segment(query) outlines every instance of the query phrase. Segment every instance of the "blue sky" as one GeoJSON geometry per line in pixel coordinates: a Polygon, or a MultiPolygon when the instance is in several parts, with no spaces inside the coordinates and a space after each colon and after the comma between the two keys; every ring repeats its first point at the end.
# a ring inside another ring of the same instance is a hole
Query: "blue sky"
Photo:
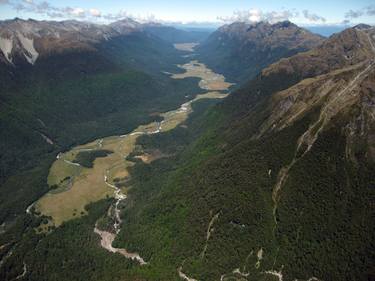
{"type": "Polygon", "coordinates": [[[257,21],[261,20],[276,21],[287,19],[299,24],[309,25],[324,24],[335,24],[346,23],[353,24],[361,22],[375,25],[375,4],[373,0],[314,0],[310,1],[292,0],[285,1],[275,0],[197,0],[141,0],[131,1],[109,0],[6,0],[0,0],[0,19],[7,19],[16,17],[25,18],[62,20],[67,19],[74,19],[101,22],[108,22],[117,20],[127,16],[143,21],[153,20],[157,21],[178,23],[197,22],[224,23],[239,20],[257,21]]]}

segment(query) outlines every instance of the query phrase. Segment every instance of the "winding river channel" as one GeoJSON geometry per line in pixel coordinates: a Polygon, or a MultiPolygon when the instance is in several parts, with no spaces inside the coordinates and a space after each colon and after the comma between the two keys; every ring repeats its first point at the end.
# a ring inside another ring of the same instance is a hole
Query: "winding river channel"
{"type": "MultiPolygon", "coordinates": [[[[189,77],[196,77],[200,78],[199,86],[208,92],[196,96],[193,100],[183,103],[178,109],[159,114],[163,121],[141,125],[128,134],[103,138],[73,148],[69,151],[58,155],[50,170],[47,183],[55,188],[33,204],[36,211],[51,218],[49,225],[59,226],[63,222],[86,214],[85,206],[90,203],[98,201],[109,196],[113,197],[115,201],[107,215],[111,217],[112,226],[108,229],[100,229],[99,224],[95,225],[94,232],[101,237],[101,247],[111,252],[120,254],[127,258],[138,261],[141,266],[148,263],[137,253],[131,253],[124,249],[116,248],[111,245],[122,226],[119,204],[126,199],[127,188],[126,184],[119,185],[118,182],[125,181],[129,177],[128,168],[135,163],[126,159],[134,151],[138,137],[146,134],[151,135],[165,132],[173,129],[185,121],[192,111],[192,103],[201,99],[219,99],[227,96],[226,92],[232,84],[225,81],[225,77],[212,71],[202,63],[193,60],[183,65],[177,65],[186,72],[178,74],[165,73],[175,79],[183,79],[189,77]],[[97,150],[108,150],[113,152],[104,157],[96,158],[92,168],[84,167],[74,161],[78,153],[85,151],[94,151],[97,150]]],[[[148,164],[158,156],[146,154],[137,157],[148,164]]],[[[185,46],[175,46],[186,52],[193,52],[185,46]]],[[[179,268],[179,274],[183,279],[190,280],[179,268]]]]}

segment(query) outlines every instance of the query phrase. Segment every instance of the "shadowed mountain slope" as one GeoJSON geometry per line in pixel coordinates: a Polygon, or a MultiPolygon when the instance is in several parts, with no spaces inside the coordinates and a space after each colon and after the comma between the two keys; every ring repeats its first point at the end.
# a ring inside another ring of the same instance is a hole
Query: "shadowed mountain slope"
{"type": "Polygon", "coordinates": [[[165,137],[144,137],[140,142],[146,149],[169,147],[164,153],[170,153],[185,143],[185,149],[173,160],[160,160],[151,165],[139,164],[132,173],[135,186],[129,194],[129,201],[123,215],[125,225],[116,244],[138,252],[149,261],[165,268],[180,268],[190,278],[200,280],[366,280],[374,270],[374,228],[373,224],[375,193],[373,176],[375,172],[374,138],[375,70],[375,28],[354,27],[334,36],[322,45],[309,51],[280,61],[265,69],[245,86],[214,107],[202,118],[188,124],[189,130],[183,129],[165,137]],[[186,144],[189,135],[199,138],[191,144],[186,144]]]}

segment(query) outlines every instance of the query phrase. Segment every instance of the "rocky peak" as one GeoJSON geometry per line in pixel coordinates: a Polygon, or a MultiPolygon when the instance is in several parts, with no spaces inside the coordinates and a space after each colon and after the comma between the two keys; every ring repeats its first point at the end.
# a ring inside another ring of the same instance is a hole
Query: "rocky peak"
{"type": "Polygon", "coordinates": [[[219,35],[228,37],[228,38],[237,40],[241,42],[250,42],[256,45],[264,45],[266,42],[271,48],[274,46],[284,45],[290,48],[308,47],[315,46],[323,41],[323,37],[312,33],[288,21],[279,22],[274,24],[262,21],[257,23],[235,22],[221,27],[218,31],[219,35]]]}
{"type": "Polygon", "coordinates": [[[373,57],[373,38],[374,30],[373,28],[366,31],[353,27],[333,35],[322,43],[321,45],[309,51],[310,52],[301,53],[289,58],[280,60],[280,61],[263,70],[263,74],[268,75],[272,73],[281,72],[295,73],[304,78],[319,75],[333,70],[338,69],[359,63],[373,57]]]}
{"type": "Polygon", "coordinates": [[[114,23],[110,25],[102,25],[74,20],[59,21],[47,21],[25,20],[17,18],[12,20],[0,21],[0,61],[15,66],[24,61],[33,65],[40,56],[61,52],[65,50],[70,50],[95,49],[95,44],[101,41],[109,39],[116,36],[126,35],[140,29],[142,25],[131,19],[125,19],[114,23]]]}
{"type": "Polygon", "coordinates": [[[273,24],[272,27],[277,28],[288,28],[290,27],[297,28],[299,27],[288,20],[285,21],[283,21],[273,24]]]}
{"type": "Polygon", "coordinates": [[[142,29],[142,24],[130,18],[126,18],[119,21],[117,21],[109,25],[113,28],[113,29],[122,34],[127,34],[142,29]]]}
{"type": "Polygon", "coordinates": [[[366,29],[373,28],[369,25],[365,24],[359,24],[353,27],[356,29],[361,29],[359,30],[363,29],[366,29]]]}

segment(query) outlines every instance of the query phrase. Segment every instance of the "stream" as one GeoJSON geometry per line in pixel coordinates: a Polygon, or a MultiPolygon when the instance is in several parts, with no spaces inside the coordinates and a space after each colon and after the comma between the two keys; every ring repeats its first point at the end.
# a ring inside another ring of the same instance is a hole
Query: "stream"
{"type": "MultiPolygon", "coordinates": [[[[149,124],[144,127],[151,129],[141,131],[137,129],[127,135],[123,135],[120,137],[125,138],[128,136],[138,136],[146,134],[150,135],[160,133],[174,128],[186,120],[188,116],[192,111],[191,104],[195,101],[204,98],[222,98],[227,95],[218,91],[226,91],[232,84],[225,82],[224,76],[218,74],[209,69],[203,64],[196,61],[192,61],[184,65],[179,65],[179,67],[185,70],[185,73],[177,75],[168,73],[167,75],[171,75],[173,79],[183,79],[187,77],[197,77],[201,79],[199,82],[199,87],[209,91],[207,94],[200,95],[189,101],[184,103],[177,109],[166,113],[160,114],[164,119],[155,125],[149,124]],[[184,118],[178,118],[181,114],[184,118]]],[[[111,233],[106,231],[100,230],[95,226],[94,232],[101,237],[101,246],[107,250],[114,253],[118,253],[130,259],[138,261],[140,265],[145,265],[148,263],[137,253],[130,253],[125,249],[115,248],[111,245],[120,231],[122,221],[121,219],[119,206],[121,202],[127,198],[126,194],[122,192],[122,190],[109,182],[109,177],[110,169],[108,169],[104,177],[104,181],[106,185],[113,189],[115,201],[114,206],[113,228],[116,233],[111,233]]],[[[194,279],[189,277],[184,273],[182,271],[182,266],[177,269],[180,278],[190,281],[197,281],[194,279]]]]}
{"type": "MultiPolygon", "coordinates": [[[[95,227],[93,231],[101,237],[101,246],[108,251],[121,254],[127,258],[138,261],[140,265],[145,265],[148,263],[137,253],[129,253],[126,249],[113,247],[112,243],[121,229],[121,224],[122,222],[120,214],[121,211],[119,207],[120,203],[127,198],[126,194],[114,184],[110,183],[110,169],[107,169],[104,178],[104,183],[113,190],[113,197],[115,198],[115,202],[113,205],[114,210],[113,223],[113,228],[115,233],[113,233],[99,229],[97,225],[95,227]]],[[[174,127],[183,122],[187,118],[179,119],[177,123],[175,119],[176,115],[186,114],[186,117],[192,112],[191,105],[194,101],[204,98],[222,98],[227,95],[210,91],[209,93],[197,96],[196,98],[181,105],[179,109],[162,114],[164,120],[152,126],[146,125],[149,130],[141,131],[136,130],[126,135],[119,136],[122,138],[133,136],[150,135],[157,134],[165,131],[165,127],[173,120],[174,127]]],[[[195,280],[189,278],[179,270],[179,275],[186,280],[195,280]]]]}
{"type": "MultiPolygon", "coordinates": [[[[66,152],[58,154],[55,161],[50,169],[48,180],[49,186],[58,185],[58,190],[51,191],[27,208],[28,214],[33,206],[42,214],[52,218],[51,222],[57,227],[66,221],[86,214],[84,207],[89,203],[98,201],[109,196],[113,197],[115,201],[107,213],[111,220],[110,230],[100,229],[97,221],[93,232],[100,236],[100,246],[110,252],[120,254],[125,257],[137,261],[141,266],[148,263],[137,253],[132,253],[123,248],[116,248],[111,245],[122,228],[121,212],[120,205],[127,197],[126,193],[128,187],[123,185],[117,185],[118,182],[129,177],[128,168],[136,164],[126,158],[135,150],[137,138],[143,135],[152,135],[172,130],[185,121],[192,112],[192,103],[201,99],[218,99],[225,98],[232,84],[225,81],[225,77],[214,72],[198,61],[194,60],[182,65],[177,65],[185,72],[178,74],[162,72],[174,79],[184,79],[190,77],[200,78],[199,87],[207,91],[203,94],[199,94],[194,98],[182,104],[179,108],[163,113],[156,114],[162,118],[162,122],[152,122],[148,124],[139,126],[129,134],[101,138],[86,144],[77,146],[66,152]],[[75,162],[75,158],[79,152],[97,150],[100,149],[113,151],[105,157],[95,159],[93,167],[86,168],[75,162]]],[[[176,270],[180,277],[185,280],[194,281],[195,279],[189,277],[183,272],[182,266],[176,270]]],[[[194,45],[175,46],[181,48],[186,52],[192,52],[194,45]]],[[[211,230],[209,225],[208,231],[208,238],[211,230]]]]}

